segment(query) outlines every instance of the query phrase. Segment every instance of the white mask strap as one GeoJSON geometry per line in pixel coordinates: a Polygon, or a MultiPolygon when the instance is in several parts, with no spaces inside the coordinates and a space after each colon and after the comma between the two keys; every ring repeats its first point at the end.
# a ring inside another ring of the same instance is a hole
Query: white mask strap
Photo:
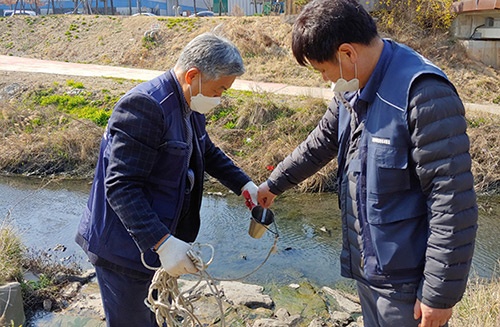
{"type": "Polygon", "coordinates": [[[202,81],[201,77],[201,73],[200,71],[199,78],[199,93],[202,94],[201,85],[201,81],[202,81]]]}
{"type": "Polygon", "coordinates": [[[340,77],[343,78],[343,74],[342,69],[341,60],[340,53],[338,53],[339,63],[340,73],[340,77]]]}

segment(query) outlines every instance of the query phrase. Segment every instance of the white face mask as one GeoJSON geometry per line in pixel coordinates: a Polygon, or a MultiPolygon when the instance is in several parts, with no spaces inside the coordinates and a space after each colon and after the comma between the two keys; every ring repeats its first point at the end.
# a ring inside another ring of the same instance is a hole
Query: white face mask
{"type": "Polygon", "coordinates": [[[343,77],[341,62],[340,53],[339,55],[340,77],[336,82],[332,84],[331,88],[333,92],[338,92],[342,93],[347,92],[353,92],[358,90],[359,88],[359,80],[357,77],[357,66],[355,63],[355,78],[349,81],[346,81],[343,77]]]}
{"type": "Polygon", "coordinates": [[[199,93],[193,97],[192,94],[191,85],[189,85],[189,90],[191,98],[191,102],[190,106],[192,110],[202,114],[205,114],[215,107],[220,104],[222,98],[218,97],[212,97],[204,96],[201,92],[201,73],[199,76],[199,93]]]}

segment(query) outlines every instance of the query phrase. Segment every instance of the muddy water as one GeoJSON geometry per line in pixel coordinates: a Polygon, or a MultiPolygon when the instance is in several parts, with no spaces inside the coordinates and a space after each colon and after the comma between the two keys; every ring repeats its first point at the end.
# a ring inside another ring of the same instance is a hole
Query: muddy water
{"type": "MultiPolygon", "coordinates": [[[[341,230],[337,198],[335,194],[291,195],[284,194],[273,206],[279,235],[276,251],[259,270],[242,281],[263,284],[271,283],[284,284],[305,279],[314,284],[332,286],[340,279],[339,256],[341,245],[341,230]]],[[[45,252],[56,259],[66,263],[77,262],[84,268],[91,267],[74,240],[75,231],[88,196],[89,181],[49,182],[37,179],[1,177],[0,182],[0,222],[8,215],[8,221],[16,228],[26,246],[45,252]]],[[[202,206],[202,226],[197,242],[214,246],[214,258],[209,270],[213,277],[228,278],[238,278],[253,270],[263,262],[274,241],[273,233],[268,232],[260,239],[253,239],[248,234],[250,214],[240,197],[230,194],[225,196],[205,195],[202,206]]],[[[500,234],[500,196],[480,196],[479,200],[480,208],[480,224],[474,261],[473,273],[488,278],[496,273],[500,250],[498,238],[500,234]]],[[[209,251],[203,251],[208,259],[209,251]]]]}

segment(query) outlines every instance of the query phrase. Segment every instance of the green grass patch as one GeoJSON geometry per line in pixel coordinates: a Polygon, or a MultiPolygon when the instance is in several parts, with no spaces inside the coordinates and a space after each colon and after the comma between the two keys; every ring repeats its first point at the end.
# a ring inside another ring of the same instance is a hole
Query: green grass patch
{"type": "Polygon", "coordinates": [[[149,36],[144,36],[142,39],[142,46],[148,50],[151,50],[157,47],[158,43],[156,41],[154,36],[151,36],[147,35],[149,36]]]}
{"type": "Polygon", "coordinates": [[[66,81],[67,86],[78,89],[83,89],[85,88],[82,82],[76,82],[73,80],[67,80],[67,83],[66,81]]]}
{"type": "MultiPolygon", "coordinates": [[[[79,119],[87,119],[93,122],[99,126],[104,127],[109,119],[114,105],[119,97],[110,95],[108,90],[103,90],[102,95],[97,96],[91,92],[83,91],[84,87],[82,83],[69,80],[67,85],[72,87],[72,91],[61,94],[57,92],[55,88],[35,91],[31,98],[35,105],[46,106],[55,106],[57,110],[68,114],[79,119]]],[[[39,125],[41,122],[36,121],[34,125],[39,125]]]]}

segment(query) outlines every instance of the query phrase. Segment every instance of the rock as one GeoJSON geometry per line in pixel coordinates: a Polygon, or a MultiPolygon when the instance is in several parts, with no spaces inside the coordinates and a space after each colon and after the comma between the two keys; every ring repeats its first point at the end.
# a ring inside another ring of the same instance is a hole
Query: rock
{"type": "Polygon", "coordinates": [[[288,327],[290,326],[288,323],[274,319],[265,318],[263,319],[257,319],[252,326],[255,327],[288,327]]]}
{"type": "Polygon", "coordinates": [[[335,311],[331,313],[331,318],[334,324],[334,326],[342,327],[346,326],[353,321],[353,319],[349,313],[345,312],[337,311],[335,311]]]}
{"type": "Polygon", "coordinates": [[[281,308],[277,310],[276,311],[274,315],[277,319],[283,321],[287,321],[290,316],[290,314],[285,308],[281,308]]]}
{"type": "Polygon", "coordinates": [[[318,318],[314,318],[309,324],[308,327],[323,327],[327,326],[326,322],[322,319],[318,318]]]}
{"type": "Polygon", "coordinates": [[[280,308],[275,312],[274,316],[280,321],[285,322],[290,326],[296,326],[302,320],[300,315],[296,314],[297,315],[290,315],[290,313],[284,308],[280,308]]]}
{"type": "Polygon", "coordinates": [[[296,314],[289,317],[288,321],[287,321],[291,327],[296,326],[298,326],[301,321],[302,321],[302,317],[300,315],[296,314]]]}
{"type": "Polygon", "coordinates": [[[73,298],[77,295],[81,285],[79,282],[73,282],[64,287],[61,294],[63,298],[73,298]]]}
{"type": "Polygon", "coordinates": [[[23,275],[23,277],[25,281],[29,281],[38,282],[39,280],[39,276],[30,271],[26,271],[23,275]]]}
{"type": "MultiPolygon", "coordinates": [[[[229,326],[236,322],[244,322],[245,326],[260,327],[296,327],[300,326],[317,327],[363,327],[362,322],[355,321],[350,312],[358,309],[357,304],[343,296],[342,292],[327,288],[323,288],[320,292],[309,284],[300,284],[298,288],[293,288],[285,286],[278,288],[276,293],[271,292],[280,306],[274,310],[276,304],[271,296],[263,293],[264,289],[262,286],[233,281],[212,282],[208,284],[204,281],[200,283],[194,280],[178,279],[179,290],[192,299],[193,313],[206,326],[218,325],[224,319],[225,324],[229,326]],[[329,307],[328,303],[336,303],[334,308],[329,307]],[[326,301],[325,295],[329,296],[331,301],[326,301]],[[213,292],[217,292],[219,297],[214,296],[213,292]],[[330,314],[333,309],[338,311],[330,314]],[[348,312],[342,308],[349,308],[348,312]]],[[[76,281],[66,286],[62,292],[63,296],[58,301],[68,300],[71,304],[60,306],[66,308],[60,312],[53,312],[54,318],[53,323],[74,317],[84,317],[100,327],[99,321],[105,320],[99,289],[97,282],[89,282],[83,285],[76,281]]],[[[78,277],[84,280],[89,280],[94,273],[90,272],[78,277]]],[[[47,326],[52,326],[50,322],[47,326]]]]}
{"type": "Polygon", "coordinates": [[[18,282],[15,282],[0,286],[0,326],[11,326],[11,322],[13,322],[14,326],[19,326],[23,325],[25,321],[25,317],[22,298],[21,287],[18,282]]]}
{"type": "Polygon", "coordinates": [[[63,311],[63,314],[68,315],[80,316],[93,318],[102,320],[106,319],[102,305],[101,297],[97,283],[92,282],[82,286],[78,295],[74,298],[72,303],[63,311]]]}
{"type": "Polygon", "coordinates": [[[2,90],[2,93],[4,93],[11,97],[18,93],[22,89],[20,85],[21,84],[15,83],[8,85],[2,90]]]}
{"type": "Polygon", "coordinates": [[[229,281],[220,282],[220,288],[225,297],[226,297],[227,301],[235,305],[242,305],[246,306],[250,308],[256,308],[260,307],[267,308],[271,308],[274,304],[274,303],[270,296],[263,294],[263,287],[258,285],[247,284],[239,282],[229,281]]]}
{"type": "Polygon", "coordinates": [[[57,244],[53,249],[53,251],[56,251],[65,252],[67,248],[65,245],[61,244],[57,244]]]}
{"type": "Polygon", "coordinates": [[[52,301],[50,299],[47,299],[43,300],[43,309],[48,312],[50,312],[52,308],[52,301]]]}
{"type": "Polygon", "coordinates": [[[360,304],[354,302],[343,295],[343,293],[337,290],[332,289],[328,287],[322,287],[322,290],[327,294],[333,297],[342,311],[348,312],[350,314],[356,313],[360,313],[361,312],[361,308],[360,304]]]}

